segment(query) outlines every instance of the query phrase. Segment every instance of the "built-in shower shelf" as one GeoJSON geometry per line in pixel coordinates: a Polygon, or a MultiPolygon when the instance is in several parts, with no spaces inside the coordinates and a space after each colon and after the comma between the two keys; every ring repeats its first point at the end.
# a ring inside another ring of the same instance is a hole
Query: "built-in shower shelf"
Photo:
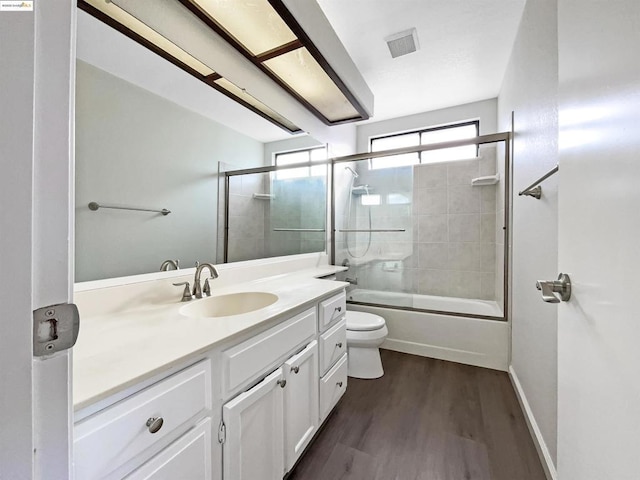
{"type": "Polygon", "coordinates": [[[494,174],[496,175],[484,176],[479,177],[471,179],[471,184],[474,186],[483,186],[494,185],[498,183],[500,179],[500,174],[494,174]]]}

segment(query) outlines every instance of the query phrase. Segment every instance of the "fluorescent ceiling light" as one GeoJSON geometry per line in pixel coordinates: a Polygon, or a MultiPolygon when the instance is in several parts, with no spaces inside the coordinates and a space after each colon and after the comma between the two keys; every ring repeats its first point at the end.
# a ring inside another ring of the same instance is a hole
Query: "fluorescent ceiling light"
{"type": "Polygon", "coordinates": [[[242,54],[302,103],[308,109],[327,125],[367,119],[370,117],[365,109],[348,89],[316,47],[281,0],[253,0],[249,3],[245,0],[179,0],[242,54]]]}
{"type": "MultiPolygon", "coordinates": [[[[175,4],[184,6],[210,29],[212,41],[225,41],[240,55],[247,59],[324,123],[330,125],[368,119],[371,105],[365,108],[340,78],[281,0],[172,0],[175,4]]],[[[178,21],[173,15],[183,16],[176,11],[171,15],[160,3],[151,10],[135,6],[142,14],[129,14],[131,1],[117,0],[78,0],[79,7],[154,51],[198,78],[289,131],[300,131],[297,127],[263,103],[253,97],[248,98],[244,89],[231,87],[220,80],[225,74],[220,75],[219,66],[198,56],[191,47],[183,45],[180,37],[171,36],[167,31],[162,35],[150,27],[153,22],[147,16],[159,17],[166,14],[164,22],[178,21]]],[[[182,36],[190,33],[180,29],[182,36]]],[[[232,80],[236,85],[243,80],[232,80]]]]}

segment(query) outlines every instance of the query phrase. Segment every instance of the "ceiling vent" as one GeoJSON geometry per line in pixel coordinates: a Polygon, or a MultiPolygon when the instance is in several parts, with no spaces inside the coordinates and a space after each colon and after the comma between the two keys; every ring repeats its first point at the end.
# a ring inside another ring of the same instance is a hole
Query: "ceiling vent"
{"type": "Polygon", "coordinates": [[[385,38],[392,57],[394,58],[414,52],[418,50],[419,46],[416,29],[412,27],[412,29],[397,33],[386,38],[385,38]]]}

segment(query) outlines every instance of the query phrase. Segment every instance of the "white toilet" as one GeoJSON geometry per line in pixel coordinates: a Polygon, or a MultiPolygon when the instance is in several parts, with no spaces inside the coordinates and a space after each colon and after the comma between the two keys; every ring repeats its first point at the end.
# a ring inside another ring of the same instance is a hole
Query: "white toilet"
{"type": "Polygon", "coordinates": [[[384,318],[374,314],[347,310],[346,315],[348,360],[348,376],[356,378],[369,379],[380,378],[384,373],[379,348],[388,334],[384,318]]]}

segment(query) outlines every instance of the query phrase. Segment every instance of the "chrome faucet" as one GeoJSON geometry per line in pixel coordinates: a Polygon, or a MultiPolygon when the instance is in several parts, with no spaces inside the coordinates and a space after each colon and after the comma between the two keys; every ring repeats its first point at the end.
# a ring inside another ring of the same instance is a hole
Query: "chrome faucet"
{"type": "Polygon", "coordinates": [[[195,274],[194,285],[193,290],[193,294],[198,300],[204,296],[211,296],[211,290],[209,282],[209,279],[215,279],[219,277],[218,273],[216,269],[212,264],[208,263],[201,263],[197,268],[195,274]],[[211,276],[205,279],[204,286],[203,288],[200,281],[202,270],[206,268],[209,269],[211,276]]]}
{"type": "Polygon", "coordinates": [[[175,270],[179,270],[179,260],[177,259],[175,260],[166,260],[161,264],[159,272],[160,271],[168,271],[170,266],[174,267],[175,270]]]}

